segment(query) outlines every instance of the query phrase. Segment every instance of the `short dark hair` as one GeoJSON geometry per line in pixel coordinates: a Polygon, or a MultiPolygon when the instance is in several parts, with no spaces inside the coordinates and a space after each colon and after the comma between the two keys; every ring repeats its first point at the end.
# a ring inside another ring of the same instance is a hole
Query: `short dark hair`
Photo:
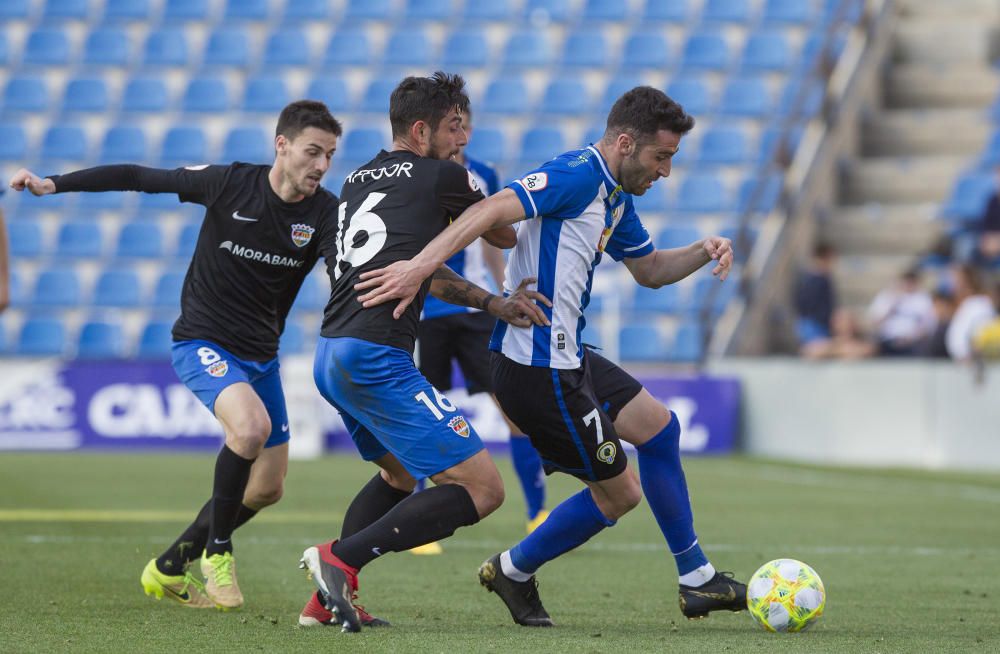
{"type": "Polygon", "coordinates": [[[831,243],[824,241],[818,241],[813,248],[813,256],[818,259],[827,259],[835,255],[836,251],[831,243]]]}
{"type": "Polygon", "coordinates": [[[638,86],[623,94],[615,103],[608,114],[605,138],[613,138],[622,133],[629,133],[639,144],[652,139],[658,131],[665,130],[682,135],[690,131],[696,123],[693,117],[685,113],[681,105],[659,90],[648,86],[638,86]]]}
{"type": "Polygon", "coordinates": [[[339,137],[342,133],[342,126],[333,116],[325,104],[319,101],[311,100],[299,100],[289,104],[284,108],[279,116],[274,136],[282,135],[289,140],[293,140],[308,127],[314,127],[339,137]]]}
{"type": "Polygon", "coordinates": [[[434,130],[451,109],[456,108],[461,112],[468,111],[469,99],[465,91],[465,80],[459,75],[437,71],[430,77],[406,77],[391,93],[389,114],[393,137],[404,136],[415,122],[423,120],[434,130]]]}

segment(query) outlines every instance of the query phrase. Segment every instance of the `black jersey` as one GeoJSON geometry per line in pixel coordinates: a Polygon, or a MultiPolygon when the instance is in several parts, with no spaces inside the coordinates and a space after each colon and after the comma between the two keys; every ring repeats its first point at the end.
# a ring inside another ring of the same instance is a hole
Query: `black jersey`
{"type": "Polygon", "coordinates": [[[358,292],[353,289],[361,273],[382,268],[398,261],[411,259],[468,207],[484,197],[470,173],[458,162],[422,157],[407,151],[387,152],[383,150],[372,161],[349,174],[343,186],[334,251],[323,250],[332,287],[331,297],[326,307],[321,334],[325,337],[352,337],[413,351],[419,317],[431,282],[426,280],[417,296],[399,320],[393,319],[394,301],[366,309],[357,300],[358,292]]]}
{"type": "Polygon", "coordinates": [[[322,187],[312,196],[295,203],[286,203],[272,190],[268,177],[271,166],[236,163],[227,166],[213,165],[164,170],[128,165],[99,167],[53,177],[57,192],[123,190],[176,193],[183,202],[198,203],[207,209],[182,289],[181,314],[173,328],[174,340],[204,339],[213,341],[240,358],[260,362],[275,358],[288,312],[304,279],[320,255],[320,242],[327,234],[335,236],[337,197],[322,187]]]}

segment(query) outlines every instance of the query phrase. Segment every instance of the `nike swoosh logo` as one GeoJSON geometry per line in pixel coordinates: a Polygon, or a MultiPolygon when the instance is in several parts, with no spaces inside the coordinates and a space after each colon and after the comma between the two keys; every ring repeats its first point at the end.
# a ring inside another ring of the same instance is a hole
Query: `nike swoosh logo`
{"type": "Polygon", "coordinates": [[[692,590],[686,591],[690,594],[708,599],[720,600],[723,601],[735,601],[736,597],[735,592],[731,587],[728,594],[707,592],[692,590]]]}
{"type": "Polygon", "coordinates": [[[233,219],[241,221],[255,222],[259,220],[255,218],[246,217],[239,215],[238,211],[234,211],[232,214],[233,219]]]}
{"type": "Polygon", "coordinates": [[[231,540],[230,539],[220,540],[216,538],[214,539],[213,539],[215,544],[222,545],[227,543],[231,540]]]}
{"type": "Polygon", "coordinates": [[[164,585],[163,588],[168,592],[177,597],[185,602],[190,601],[190,594],[186,591],[183,593],[179,593],[174,590],[168,586],[164,585]]]}
{"type": "Polygon", "coordinates": [[[372,551],[376,556],[381,556],[380,548],[378,547],[374,547],[373,546],[372,551]]]}
{"type": "Polygon", "coordinates": [[[289,428],[289,425],[286,423],[281,426],[281,431],[283,432],[287,432],[289,428]]]}

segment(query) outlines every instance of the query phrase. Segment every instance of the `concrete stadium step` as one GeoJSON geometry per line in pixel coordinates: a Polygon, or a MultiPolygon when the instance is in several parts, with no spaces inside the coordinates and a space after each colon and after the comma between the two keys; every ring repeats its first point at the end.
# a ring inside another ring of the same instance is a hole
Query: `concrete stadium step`
{"type": "Polygon", "coordinates": [[[846,204],[863,204],[871,202],[904,203],[921,202],[941,202],[946,198],[958,173],[969,165],[969,158],[965,156],[941,156],[888,157],[866,158],[850,161],[843,172],[842,201],[846,204]]]}
{"type": "Polygon", "coordinates": [[[975,68],[963,65],[949,66],[909,65],[897,64],[890,69],[885,79],[885,103],[887,107],[897,108],[908,107],[989,107],[1000,89],[1000,74],[984,65],[975,68]]]}
{"type": "Polygon", "coordinates": [[[911,109],[884,110],[865,119],[862,135],[863,152],[866,156],[952,154],[974,156],[982,151],[994,130],[985,110],[978,108],[949,108],[911,109]],[[941,138],[945,132],[948,138],[941,138]]]}
{"type": "MultiPolygon", "coordinates": [[[[980,66],[991,60],[992,43],[994,27],[997,21],[996,17],[955,13],[949,16],[919,17],[901,20],[893,36],[892,55],[894,61],[906,64],[980,66]]],[[[951,3],[941,3],[950,8],[951,3]]]]}
{"type": "Polygon", "coordinates": [[[819,225],[820,237],[833,245],[841,253],[877,255],[909,255],[928,251],[946,230],[946,224],[935,217],[939,207],[936,203],[917,203],[913,204],[893,205],[835,206],[830,217],[819,225]]]}
{"type": "Polygon", "coordinates": [[[845,306],[867,306],[878,292],[893,283],[900,275],[917,262],[917,255],[883,255],[878,257],[845,255],[838,259],[834,275],[838,301],[845,306]]]}

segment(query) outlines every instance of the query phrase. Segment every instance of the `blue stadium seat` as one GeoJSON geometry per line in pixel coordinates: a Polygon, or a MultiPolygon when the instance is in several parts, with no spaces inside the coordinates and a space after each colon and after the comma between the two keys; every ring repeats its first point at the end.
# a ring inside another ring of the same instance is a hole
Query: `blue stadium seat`
{"type": "Polygon", "coordinates": [[[699,77],[679,77],[672,80],[665,91],[669,97],[682,105],[686,113],[696,116],[711,113],[714,107],[714,102],[712,98],[712,92],[707,81],[699,77]]]}
{"type": "Polygon", "coordinates": [[[446,40],[443,51],[443,64],[446,69],[477,68],[485,67],[490,61],[489,43],[484,32],[477,28],[460,28],[451,33],[446,40]]]}
{"type": "Polygon", "coordinates": [[[722,115],[750,118],[767,118],[773,109],[774,103],[772,99],[771,92],[766,80],[762,78],[741,76],[731,79],[724,88],[718,110],[722,115]]]}
{"type": "Polygon", "coordinates": [[[159,223],[150,221],[138,221],[125,224],[119,232],[116,250],[116,257],[123,258],[159,259],[164,255],[163,238],[159,223]]]}
{"type": "Polygon", "coordinates": [[[319,311],[324,309],[329,297],[329,285],[322,282],[319,274],[313,273],[306,276],[300,289],[294,305],[296,309],[312,311],[319,311]]]}
{"type": "Polygon", "coordinates": [[[706,0],[702,13],[702,20],[705,22],[721,22],[745,24],[749,23],[751,16],[751,6],[749,0],[706,0]]]}
{"type": "Polygon", "coordinates": [[[100,226],[95,222],[85,220],[63,223],[58,230],[55,255],[62,258],[99,258],[102,254],[103,246],[100,226]]]}
{"type": "Polygon", "coordinates": [[[0,20],[26,19],[29,17],[31,0],[6,0],[0,4],[0,20]]]}
{"type": "Polygon", "coordinates": [[[9,282],[9,294],[11,306],[18,307],[27,305],[27,295],[23,279],[17,267],[13,267],[10,271],[9,282]]]}
{"type": "Polygon", "coordinates": [[[373,78],[366,89],[361,102],[361,111],[370,113],[387,114],[389,110],[389,100],[391,93],[396,87],[399,81],[396,76],[388,77],[373,78]]]}
{"type": "Polygon", "coordinates": [[[255,21],[266,21],[268,17],[268,0],[227,0],[225,5],[224,18],[228,21],[236,20],[255,21]]]}
{"type": "Polygon", "coordinates": [[[9,55],[9,51],[7,39],[6,34],[0,32],[0,66],[4,66],[8,63],[9,55]]]}
{"type": "Polygon", "coordinates": [[[573,17],[573,8],[570,0],[533,0],[525,3],[524,12],[525,17],[530,21],[534,23],[559,22],[565,22],[569,20],[573,17]]]}
{"type": "Polygon", "coordinates": [[[205,47],[203,62],[205,66],[213,66],[243,68],[249,66],[250,56],[249,34],[243,28],[227,26],[216,29],[210,34],[205,47]]]}
{"type": "Polygon", "coordinates": [[[528,90],[523,79],[518,76],[502,76],[492,80],[487,87],[482,104],[482,110],[489,113],[521,115],[526,113],[528,109],[528,90]]]}
{"type": "MultiPolygon", "coordinates": [[[[170,309],[174,309],[179,307],[181,294],[186,273],[180,270],[171,270],[163,273],[158,279],[154,289],[152,304],[155,308],[170,309]]],[[[201,225],[195,225],[197,228],[201,225]]]]}
{"type": "Polygon", "coordinates": [[[99,77],[73,78],[67,83],[63,99],[63,110],[67,112],[107,112],[109,104],[109,95],[107,86],[104,79],[99,77]]]}
{"type": "Polygon", "coordinates": [[[763,188],[756,200],[752,196],[759,181],[758,177],[752,176],[742,181],[739,188],[737,202],[737,211],[744,212],[751,209],[751,202],[753,202],[752,210],[756,213],[766,214],[775,210],[780,200],[784,177],[776,172],[766,176],[763,188]]]}
{"type": "Polygon", "coordinates": [[[53,20],[87,20],[89,11],[89,0],[47,0],[45,6],[43,17],[47,23],[53,20]]]}
{"type": "Polygon", "coordinates": [[[141,287],[138,275],[134,270],[113,268],[103,271],[98,277],[95,285],[92,303],[96,306],[103,307],[132,308],[140,306],[142,302],[142,296],[141,287]]]}
{"type": "Polygon", "coordinates": [[[727,188],[721,179],[715,175],[705,174],[692,174],[685,177],[681,184],[679,189],[675,208],[680,211],[708,213],[729,211],[731,207],[731,202],[727,188]]]}
{"type": "Polygon", "coordinates": [[[47,130],[43,139],[41,154],[43,159],[50,160],[62,160],[81,161],[86,159],[88,150],[86,135],[82,127],[74,125],[55,125],[47,130]]]}
{"type": "Polygon", "coordinates": [[[65,352],[65,328],[62,321],[56,318],[48,317],[30,317],[22,324],[16,347],[16,354],[27,356],[59,356],[65,352]]]}
{"type": "Polygon", "coordinates": [[[260,76],[248,78],[244,93],[243,110],[248,112],[279,113],[290,101],[290,97],[283,77],[275,76],[260,76]]]}
{"type": "Polygon", "coordinates": [[[747,163],[751,157],[750,145],[743,129],[735,126],[718,125],[710,128],[701,139],[698,161],[700,164],[717,165],[736,165],[747,163]]]}
{"type": "Polygon", "coordinates": [[[546,32],[522,29],[511,33],[504,46],[502,58],[503,64],[508,67],[520,67],[537,69],[544,68],[552,61],[552,51],[546,32]]]}
{"type": "Polygon", "coordinates": [[[130,203],[132,194],[113,191],[106,192],[90,192],[78,194],[77,209],[82,216],[89,216],[97,212],[109,210],[114,211],[119,211],[124,209],[126,205],[130,203]]]}
{"type": "Polygon", "coordinates": [[[260,127],[233,127],[227,135],[223,147],[222,161],[226,162],[239,161],[250,163],[267,164],[274,160],[274,149],[273,138],[260,127]]]}
{"type": "Polygon", "coordinates": [[[270,34],[265,45],[263,63],[268,66],[306,66],[310,64],[311,60],[308,41],[303,30],[291,28],[284,28],[270,34]]]}
{"type": "Polygon", "coordinates": [[[285,329],[280,338],[279,345],[279,352],[281,355],[298,354],[305,351],[305,332],[303,327],[298,321],[292,320],[288,320],[285,325],[285,329]]]}
{"type": "Polygon", "coordinates": [[[166,111],[169,101],[168,90],[163,80],[156,77],[138,77],[129,80],[125,87],[122,100],[122,111],[140,113],[160,113],[166,111]]]}
{"type": "Polygon", "coordinates": [[[562,153],[566,149],[564,136],[561,130],[555,127],[538,127],[527,130],[522,137],[519,158],[533,166],[539,165],[562,153]]]}
{"type": "Polygon", "coordinates": [[[713,315],[721,314],[730,301],[735,296],[739,285],[733,282],[737,281],[732,276],[723,284],[715,277],[708,276],[697,278],[693,290],[689,308],[693,312],[697,312],[703,309],[707,302],[711,302],[711,311],[713,315]],[[711,293],[711,300],[708,299],[711,293]]]}
{"type": "Polygon", "coordinates": [[[750,34],[745,44],[742,57],[742,66],[744,70],[753,72],[766,71],[784,71],[790,68],[793,62],[792,52],[787,33],[779,30],[769,30],[750,34]]]}
{"type": "Polygon", "coordinates": [[[661,182],[656,183],[642,195],[637,195],[633,197],[635,209],[641,217],[649,213],[655,213],[664,212],[668,209],[667,195],[669,186],[661,182]]]}
{"type": "Polygon", "coordinates": [[[84,47],[83,63],[92,66],[104,66],[125,67],[130,64],[130,42],[127,32],[123,29],[112,27],[106,27],[92,30],[87,36],[84,47]]]}
{"type": "Polygon", "coordinates": [[[509,0],[465,0],[463,17],[466,21],[477,22],[483,21],[496,22],[507,20],[512,10],[509,0]]]}
{"type": "Polygon", "coordinates": [[[306,97],[324,102],[332,113],[336,114],[346,112],[351,105],[351,96],[347,85],[343,78],[332,76],[318,76],[311,81],[306,92],[306,97]]]}
{"type": "Polygon", "coordinates": [[[169,359],[171,354],[172,338],[172,322],[163,320],[152,320],[145,324],[140,334],[136,354],[137,358],[146,360],[161,359],[169,359]]]}
{"type": "Polygon", "coordinates": [[[670,58],[667,42],[661,31],[640,31],[629,36],[624,44],[623,66],[632,69],[662,69],[668,66],[670,58]]]}
{"type": "Polygon", "coordinates": [[[814,71],[824,52],[834,61],[838,59],[846,46],[846,32],[842,31],[834,34],[829,44],[826,30],[815,30],[808,35],[803,44],[797,60],[797,69],[804,71],[814,71]]]}
{"type": "Polygon", "coordinates": [[[84,322],[80,332],[77,345],[77,357],[81,359],[110,359],[121,358],[125,355],[126,345],[123,329],[120,323],[97,320],[84,322]]]}
{"type": "Polygon", "coordinates": [[[189,57],[188,42],[183,29],[167,27],[150,32],[147,37],[144,48],[144,62],[145,66],[161,67],[180,67],[188,64],[189,57]]]}
{"type": "Polygon", "coordinates": [[[561,78],[550,82],[544,93],[540,109],[543,113],[561,115],[580,115],[589,110],[591,103],[586,86],[579,79],[561,78]]]}
{"type": "Polygon", "coordinates": [[[947,218],[960,221],[969,221],[979,218],[990,196],[996,191],[997,185],[993,174],[985,172],[969,172],[960,176],[955,185],[949,198],[942,208],[942,215],[947,218]]]}
{"type": "Polygon", "coordinates": [[[183,259],[189,259],[194,252],[201,229],[201,221],[197,222],[191,222],[183,225],[178,236],[177,245],[173,256],[183,259]]]}
{"type": "Polygon", "coordinates": [[[746,253],[751,251],[756,242],[758,232],[757,228],[749,227],[741,232],[739,225],[733,225],[717,231],[719,236],[730,239],[736,252],[742,252],[746,253]]]}
{"type": "Polygon", "coordinates": [[[392,33],[388,38],[384,51],[384,63],[391,66],[425,66],[429,64],[432,58],[431,45],[425,33],[417,28],[408,26],[392,33]]]}
{"type": "Polygon", "coordinates": [[[690,15],[690,8],[688,0],[672,0],[668,1],[660,0],[646,0],[645,7],[642,17],[642,23],[647,24],[650,22],[664,22],[685,23],[690,15]]]}
{"type": "Polygon", "coordinates": [[[48,89],[45,81],[36,76],[15,76],[8,79],[4,92],[3,105],[4,112],[40,112],[45,111],[49,108],[48,89]]]}
{"type": "Polygon", "coordinates": [[[783,90],[776,111],[778,117],[789,118],[794,118],[799,120],[810,119],[818,115],[821,111],[826,93],[826,84],[819,79],[803,79],[799,76],[791,75],[783,90]]]}
{"type": "Polygon", "coordinates": [[[573,31],[568,34],[563,46],[560,62],[563,66],[570,67],[593,68],[591,67],[603,68],[608,62],[608,45],[603,31],[599,29],[582,29],[573,31]]]}
{"type": "Polygon", "coordinates": [[[185,112],[204,113],[223,113],[230,108],[229,92],[226,79],[222,77],[208,76],[201,76],[190,80],[182,98],[181,107],[185,112]]]}
{"type": "Polygon", "coordinates": [[[587,0],[583,12],[582,16],[584,20],[605,22],[615,22],[620,23],[625,21],[628,13],[628,4],[619,0],[587,0]]]}
{"type": "Polygon", "coordinates": [[[382,149],[388,147],[389,143],[384,136],[382,131],[378,129],[362,128],[356,128],[347,132],[343,139],[342,150],[339,154],[345,162],[350,162],[356,165],[370,160],[382,149]]]}
{"type": "Polygon", "coordinates": [[[22,55],[22,63],[26,65],[49,66],[61,66],[68,65],[70,58],[70,43],[66,34],[62,29],[46,28],[39,28],[29,34],[22,55]]]}
{"type": "Polygon", "coordinates": [[[163,17],[164,21],[174,21],[178,22],[197,21],[203,21],[208,18],[209,8],[209,0],[166,0],[163,12],[163,17]]]}
{"type": "Polygon", "coordinates": [[[36,279],[31,303],[36,306],[43,307],[72,307],[80,304],[81,296],[80,281],[74,269],[65,267],[43,269],[36,279]]]}
{"type": "Polygon", "coordinates": [[[495,163],[505,161],[505,153],[506,133],[501,129],[482,127],[474,127],[466,149],[468,156],[479,161],[495,163]]]}
{"type": "Polygon", "coordinates": [[[392,16],[392,4],[391,0],[348,0],[345,16],[347,20],[371,20],[388,21],[392,16]]]}
{"type": "Polygon", "coordinates": [[[170,165],[195,165],[205,163],[207,159],[207,144],[205,134],[200,127],[179,125],[170,128],[166,133],[162,143],[160,159],[162,163],[170,165]]]}
{"type": "MultiPolygon", "coordinates": [[[[604,347],[603,346],[598,320],[599,315],[588,310],[588,314],[590,314],[586,320],[585,325],[580,337],[580,342],[598,348],[604,347]]],[[[600,296],[592,296],[591,301],[591,306],[599,305],[600,296]]]]}
{"type": "Polygon", "coordinates": [[[644,312],[662,314],[669,314],[678,312],[682,305],[679,287],[672,284],[656,289],[645,287],[637,287],[631,302],[631,311],[644,312]]]}
{"type": "Polygon", "coordinates": [[[20,220],[7,223],[7,233],[11,256],[15,258],[33,258],[41,256],[44,251],[41,225],[37,222],[30,220],[20,220]]]}
{"type": "Polygon", "coordinates": [[[602,95],[600,107],[602,114],[608,111],[621,95],[635,87],[646,83],[642,77],[634,74],[611,75],[602,95]]]}
{"type": "Polygon", "coordinates": [[[687,226],[675,226],[666,226],[657,234],[654,241],[657,249],[670,249],[688,246],[692,243],[702,238],[702,234],[698,228],[687,226]]]}
{"type": "Polygon", "coordinates": [[[285,0],[282,4],[284,9],[283,18],[284,22],[293,23],[319,21],[329,20],[330,14],[330,3],[326,0],[285,0]]]}
{"type": "Polygon", "coordinates": [[[815,20],[817,13],[817,3],[813,0],[766,0],[763,11],[762,18],[763,23],[776,23],[802,25],[811,23],[815,20]]]}
{"type": "Polygon", "coordinates": [[[824,0],[822,11],[822,20],[824,23],[829,22],[835,19],[842,23],[854,24],[858,22],[863,14],[866,3],[859,0],[824,0]]]}
{"type": "Polygon", "coordinates": [[[669,352],[669,358],[674,361],[685,362],[695,362],[701,359],[703,351],[703,345],[701,331],[697,323],[686,321],[679,325],[669,352]]]}
{"type": "Polygon", "coordinates": [[[150,0],[106,0],[104,4],[104,12],[103,19],[105,23],[128,22],[147,21],[150,16],[150,0]]]}
{"type": "Polygon", "coordinates": [[[625,325],[619,333],[619,355],[622,360],[631,361],[662,361],[666,359],[668,354],[663,337],[655,326],[646,324],[625,325]]]}
{"type": "Polygon", "coordinates": [[[0,161],[22,161],[25,157],[27,153],[27,135],[24,129],[20,124],[14,123],[0,124],[0,161]]]}
{"type": "Polygon", "coordinates": [[[686,68],[691,69],[719,71],[725,70],[729,64],[729,57],[728,46],[724,36],[717,32],[697,32],[690,36],[684,46],[682,65],[686,68]]]}
{"type": "MultiPolygon", "coordinates": [[[[138,204],[137,208],[141,215],[146,216],[151,216],[159,212],[164,211],[178,210],[182,208],[177,195],[169,193],[140,193],[138,196],[138,204]]],[[[186,161],[181,162],[169,160],[161,160],[158,165],[163,168],[174,168],[191,164],[186,161]]]]}
{"type": "Polygon", "coordinates": [[[327,65],[355,66],[367,66],[372,58],[372,51],[368,35],[360,28],[341,29],[334,33],[329,42],[325,51],[323,63],[327,65]]]}
{"type": "Polygon", "coordinates": [[[453,0],[407,0],[404,16],[407,21],[445,21],[450,19],[454,14],[455,9],[453,0]]]}
{"type": "Polygon", "coordinates": [[[112,163],[144,163],[148,158],[145,132],[140,127],[115,125],[105,133],[99,161],[103,164],[112,163]]]}
{"type": "Polygon", "coordinates": [[[980,159],[980,167],[985,169],[1000,165],[1000,131],[994,131],[980,159]]]}

